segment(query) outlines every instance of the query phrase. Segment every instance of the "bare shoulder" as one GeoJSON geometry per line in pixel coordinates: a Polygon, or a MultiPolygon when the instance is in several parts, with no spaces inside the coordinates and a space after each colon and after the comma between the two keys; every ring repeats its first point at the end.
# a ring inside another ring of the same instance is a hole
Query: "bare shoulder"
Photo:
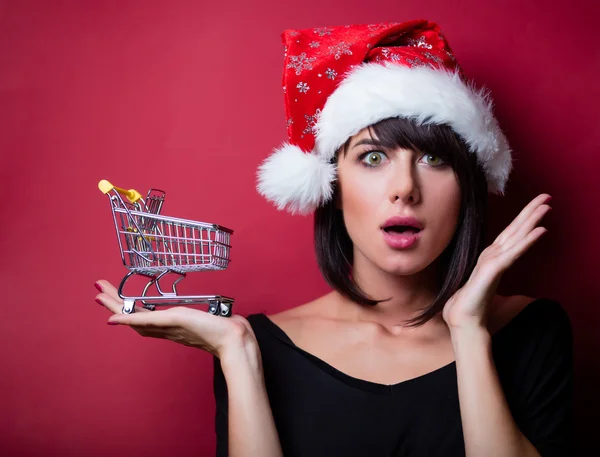
{"type": "Polygon", "coordinates": [[[532,302],[536,300],[536,298],[523,295],[517,295],[507,296],[495,295],[489,311],[488,329],[492,335],[507,324],[529,305],[532,302]]]}
{"type": "Polygon", "coordinates": [[[273,318],[274,321],[297,320],[295,319],[303,318],[318,317],[316,316],[326,317],[331,314],[331,310],[338,304],[337,296],[334,292],[330,292],[311,301],[280,312],[275,314],[269,315],[269,318],[273,318]]]}
{"type": "Polygon", "coordinates": [[[323,322],[323,319],[327,314],[328,305],[331,305],[331,294],[327,294],[312,301],[268,316],[271,321],[284,330],[293,341],[301,338],[303,334],[310,330],[314,330],[319,324],[323,322]]]}

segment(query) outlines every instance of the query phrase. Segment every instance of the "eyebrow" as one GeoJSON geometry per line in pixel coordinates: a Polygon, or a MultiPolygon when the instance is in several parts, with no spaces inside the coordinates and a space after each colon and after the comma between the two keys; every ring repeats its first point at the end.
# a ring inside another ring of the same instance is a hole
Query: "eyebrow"
{"type": "Polygon", "coordinates": [[[350,149],[352,149],[358,146],[363,144],[368,145],[379,146],[383,146],[383,145],[380,141],[371,139],[372,138],[365,138],[355,143],[350,149]]]}

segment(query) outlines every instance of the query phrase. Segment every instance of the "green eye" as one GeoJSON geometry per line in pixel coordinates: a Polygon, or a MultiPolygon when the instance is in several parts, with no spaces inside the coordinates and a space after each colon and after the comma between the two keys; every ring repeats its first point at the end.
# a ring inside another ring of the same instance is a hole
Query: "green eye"
{"type": "Polygon", "coordinates": [[[444,163],[444,162],[440,157],[433,154],[426,154],[423,156],[428,158],[428,164],[432,166],[438,166],[444,163]],[[433,158],[433,160],[430,159],[433,158]]]}
{"type": "Polygon", "coordinates": [[[363,162],[368,166],[376,166],[380,164],[383,160],[382,153],[377,151],[373,151],[365,154],[363,158],[363,162]]]}

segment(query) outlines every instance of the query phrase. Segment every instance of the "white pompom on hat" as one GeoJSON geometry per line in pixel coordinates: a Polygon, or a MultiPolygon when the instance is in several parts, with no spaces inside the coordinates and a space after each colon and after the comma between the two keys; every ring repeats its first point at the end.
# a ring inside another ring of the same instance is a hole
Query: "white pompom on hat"
{"type": "Polygon", "coordinates": [[[464,76],[437,24],[423,20],[394,24],[358,25],[287,31],[282,35],[285,46],[284,86],[289,142],[276,149],[258,168],[258,192],[278,207],[294,214],[308,214],[331,199],[336,170],[332,161],[337,150],[351,137],[363,129],[384,119],[396,117],[410,118],[420,123],[447,124],[463,139],[484,169],[490,192],[502,194],[512,167],[511,150],[493,114],[493,104],[488,92],[476,89],[464,76]]]}

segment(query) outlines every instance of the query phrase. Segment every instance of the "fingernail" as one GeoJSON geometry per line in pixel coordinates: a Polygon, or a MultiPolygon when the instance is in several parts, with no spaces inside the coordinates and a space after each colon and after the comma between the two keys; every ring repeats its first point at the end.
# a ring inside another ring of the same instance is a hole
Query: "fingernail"
{"type": "Polygon", "coordinates": [[[98,299],[95,299],[96,302],[101,305],[104,306],[102,302],[98,299]]]}
{"type": "Polygon", "coordinates": [[[119,325],[119,323],[117,322],[111,321],[107,321],[107,324],[110,325],[119,325]]]}
{"type": "Polygon", "coordinates": [[[548,203],[552,200],[552,196],[549,196],[545,201],[544,203],[548,203]]]}
{"type": "Polygon", "coordinates": [[[101,286],[97,283],[94,284],[94,285],[97,289],[98,290],[101,292],[103,292],[103,290],[101,286]]]}

